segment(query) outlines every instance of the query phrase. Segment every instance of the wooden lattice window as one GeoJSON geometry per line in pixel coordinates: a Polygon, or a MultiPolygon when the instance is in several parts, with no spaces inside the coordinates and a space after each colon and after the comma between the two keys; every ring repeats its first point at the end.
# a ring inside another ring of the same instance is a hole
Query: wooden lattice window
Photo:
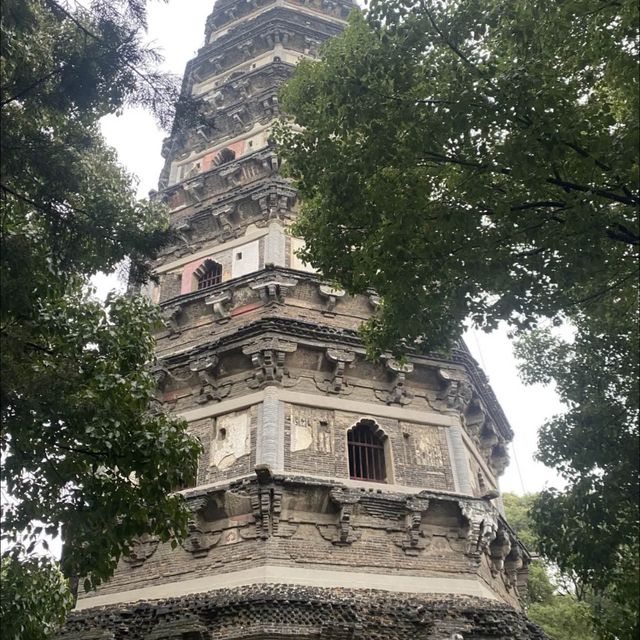
{"type": "Polygon", "coordinates": [[[349,471],[351,479],[384,482],[386,477],[384,446],[383,436],[373,422],[363,421],[348,432],[348,445],[349,471]]]}
{"type": "Polygon", "coordinates": [[[195,274],[197,281],[197,289],[200,290],[205,289],[213,285],[218,284],[222,281],[222,266],[218,263],[212,260],[207,260],[196,270],[195,274]]]}

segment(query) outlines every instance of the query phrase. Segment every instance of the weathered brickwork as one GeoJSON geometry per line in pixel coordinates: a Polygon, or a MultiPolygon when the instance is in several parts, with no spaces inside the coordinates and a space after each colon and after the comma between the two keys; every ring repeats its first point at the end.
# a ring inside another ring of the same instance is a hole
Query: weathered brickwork
{"type": "Polygon", "coordinates": [[[289,638],[356,639],[519,640],[545,637],[520,612],[530,557],[495,506],[499,477],[508,461],[506,449],[513,433],[485,378],[463,343],[449,355],[409,353],[401,363],[386,353],[376,363],[368,360],[357,329],[380,305],[376,294],[350,296],[328,284],[296,255],[303,243],[288,232],[300,208],[295,187],[279,174],[280,162],[271,137],[272,123],[279,114],[277,91],[301,58],[315,55],[321,42],[339,33],[354,5],[351,0],[217,0],[206,26],[204,46],[186,68],[183,93],[202,99],[197,123],[179,123],[162,147],[165,164],[155,197],[169,206],[174,238],[152,265],[159,280],[144,290],[160,306],[165,325],[157,332],[156,392],[153,409],[182,415],[203,447],[195,486],[181,489],[190,512],[188,535],[176,548],[144,536],[121,561],[114,577],[95,592],[79,594],[82,610],[74,614],[60,637],[67,640],[278,639],[289,638]]]}
{"type": "Polygon", "coordinates": [[[334,481],[265,473],[209,488],[188,490],[185,494],[193,514],[188,538],[176,550],[152,540],[141,541],[134,554],[122,560],[117,576],[97,591],[98,597],[128,589],[138,589],[209,576],[219,576],[263,566],[271,566],[366,573],[429,578],[437,575],[483,581],[505,602],[517,607],[525,586],[527,554],[504,521],[486,501],[425,490],[415,493],[398,493],[365,483],[357,488],[334,481]]]}
{"type": "Polygon", "coordinates": [[[105,640],[203,639],[283,640],[287,638],[323,640],[442,640],[446,639],[481,640],[542,640],[547,637],[520,613],[501,603],[473,597],[394,594],[378,591],[298,587],[287,585],[271,585],[264,587],[246,587],[230,590],[225,589],[186,597],[168,599],[151,603],[140,602],[125,606],[86,611],[73,614],[60,640],[100,639],[105,640]]]}

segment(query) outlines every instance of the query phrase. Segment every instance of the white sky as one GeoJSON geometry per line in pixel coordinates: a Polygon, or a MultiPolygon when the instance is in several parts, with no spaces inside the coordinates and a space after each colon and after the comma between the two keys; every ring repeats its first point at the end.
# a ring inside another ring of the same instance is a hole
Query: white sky
{"type": "MultiPolygon", "coordinates": [[[[501,490],[518,493],[538,491],[547,483],[558,485],[560,481],[554,472],[533,460],[537,428],[548,418],[561,411],[562,407],[552,389],[538,385],[526,387],[518,380],[514,357],[505,331],[498,331],[490,335],[472,330],[466,337],[469,348],[486,373],[515,433],[515,439],[511,449],[511,463],[501,480],[501,490]]],[[[149,40],[165,57],[164,69],[182,77],[186,63],[203,44],[205,21],[213,6],[213,0],[170,0],[166,3],[151,2],[149,6],[149,40]]],[[[138,194],[144,198],[151,189],[155,189],[163,163],[160,153],[162,141],[166,134],[157,128],[151,115],[138,109],[128,109],[121,117],[109,116],[103,120],[103,132],[109,144],[116,148],[121,163],[138,178],[138,194]]],[[[101,293],[116,286],[115,277],[100,276],[94,279],[101,293]]]]}

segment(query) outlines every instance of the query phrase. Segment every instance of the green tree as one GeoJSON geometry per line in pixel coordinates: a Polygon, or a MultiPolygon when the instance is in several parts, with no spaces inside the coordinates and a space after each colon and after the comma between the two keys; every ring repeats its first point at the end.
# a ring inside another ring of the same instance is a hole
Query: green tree
{"type": "MultiPolygon", "coordinates": [[[[528,617],[539,625],[552,640],[596,640],[597,636],[594,627],[594,610],[584,598],[585,594],[581,586],[576,584],[571,575],[563,575],[550,565],[545,558],[538,558],[532,562],[529,568],[528,595],[526,604],[528,617]]],[[[537,501],[537,494],[518,496],[511,494],[503,494],[503,500],[507,519],[518,535],[532,553],[539,554],[539,543],[531,513],[537,501]]]]}
{"type": "Polygon", "coordinates": [[[608,593],[631,612],[625,638],[637,633],[638,461],[638,246],[639,242],[638,121],[638,5],[630,0],[612,3],[592,0],[514,2],[510,0],[372,0],[365,15],[354,13],[343,36],[328,42],[319,61],[304,61],[281,95],[282,105],[298,126],[282,126],[277,133],[290,174],[297,182],[304,206],[293,232],[307,241],[301,256],[353,294],[374,288],[381,297],[380,312],[362,329],[372,357],[388,350],[448,350],[468,323],[489,331],[504,321],[519,338],[524,377],[530,381],[554,381],[568,409],[545,426],[541,433],[539,458],[557,469],[567,481],[566,492],[544,491],[534,509],[541,548],[549,559],[599,593],[608,593]],[[572,339],[558,339],[552,326],[570,323],[572,339]]]}
{"type": "MultiPolygon", "coordinates": [[[[176,94],[174,81],[155,71],[157,56],[141,44],[146,2],[94,2],[87,9],[54,0],[8,0],[2,3],[0,84],[2,88],[1,177],[1,296],[0,337],[2,377],[0,384],[2,483],[11,496],[2,513],[2,534],[7,546],[25,538],[29,550],[43,535],[64,537],[61,568],[75,593],[80,578],[88,590],[111,576],[120,556],[127,553],[136,537],[145,533],[167,541],[186,532],[187,508],[172,490],[194,480],[200,444],[186,433],[186,423],[153,408],[154,379],[150,370],[154,356],[153,325],[159,322],[158,311],[145,298],[110,296],[102,306],[87,287],[92,273],[111,270],[128,255],[133,279],[145,278],[148,262],[168,237],[167,213],[156,204],[136,200],[131,178],[119,165],[99,133],[99,118],[134,103],[151,108],[162,123],[170,119],[176,94]]],[[[53,579],[48,561],[31,559],[14,548],[2,571],[12,576],[31,575],[29,597],[40,596],[53,607],[62,606],[62,599],[48,601],[40,590],[53,579]]],[[[52,610],[52,618],[43,615],[42,635],[60,615],[52,610]]],[[[34,616],[12,622],[31,630],[34,616]]],[[[28,614],[28,606],[10,611],[28,614]]]]}
{"type": "Polygon", "coordinates": [[[0,617],[2,621],[2,634],[13,640],[44,640],[57,630],[64,621],[66,613],[72,605],[72,598],[67,583],[55,562],[44,557],[24,555],[18,559],[13,554],[4,554],[0,559],[0,617]]]}

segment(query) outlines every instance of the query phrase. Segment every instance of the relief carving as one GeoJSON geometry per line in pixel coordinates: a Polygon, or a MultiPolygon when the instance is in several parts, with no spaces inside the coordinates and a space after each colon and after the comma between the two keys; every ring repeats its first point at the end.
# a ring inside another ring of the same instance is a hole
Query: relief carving
{"type": "Polygon", "coordinates": [[[123,561],[130,565],[133,568],[139,567],[149,558],[155,553],[159,545],[160,539],[156,536],[152,536],[148,534],[144,534],[134,541],[128,554],[123,557],[123,561]]]}
{"type": "Polygon", "coordinates": [[[407,459],[411,465],[423,467],[440,468],[444,467],[444,461],[439,434],[437,428],[431,427],[408,427],[412,430],[405,435],[409,437],[409,445],[407,448],[407,459]]]}

